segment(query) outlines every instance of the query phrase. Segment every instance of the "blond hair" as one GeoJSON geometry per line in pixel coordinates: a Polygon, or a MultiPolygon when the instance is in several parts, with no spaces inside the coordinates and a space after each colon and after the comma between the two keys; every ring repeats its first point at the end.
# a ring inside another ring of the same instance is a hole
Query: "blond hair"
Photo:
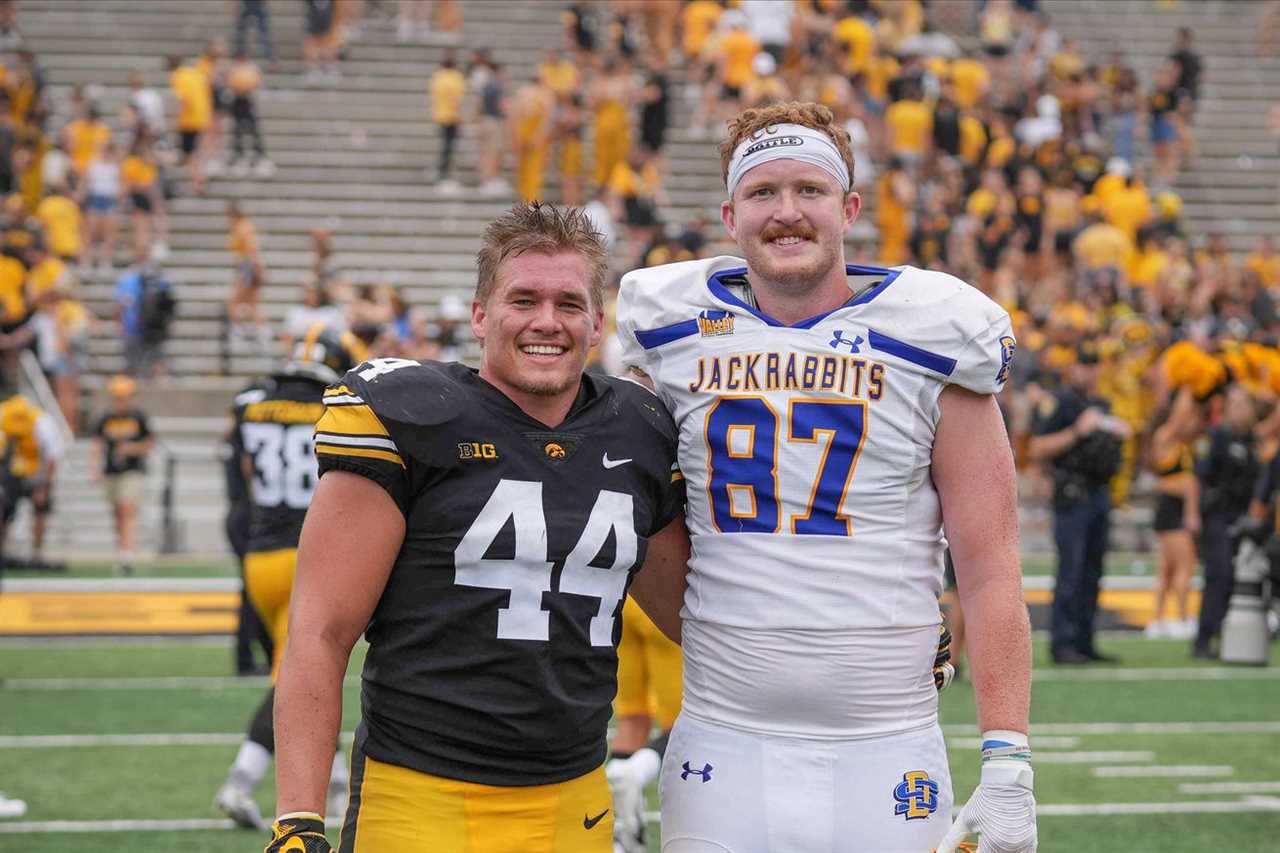
{"type": "Polygon", "coordinates": [[[497,285],[499,268],[504,260],[529,252],[550,255],[566,252],[576,253],[584,260],[588,274],[588,286],[592,309],[602,311],[608,266],[608,258],[601,236],[583,210],[578,208],[559,208],[554,205],[536,202],[521,202],[486,227],[477,257],[478,278],[474,299],[485,304],[497,285]]]}
{"type": "Polygon", "coordinates": [[[824,133],[832,139],[846,166],[851,182],[854,176],[854,163],[849,133],[837,124],[833,114],[828,107],[813,102],[789,102],[744,110],[729,122],[727,139],[719,146],[723,179],[727,187],[728,175],[734,152],[743,140],[770,126],[781,124],[797,124],[824,133]]]}

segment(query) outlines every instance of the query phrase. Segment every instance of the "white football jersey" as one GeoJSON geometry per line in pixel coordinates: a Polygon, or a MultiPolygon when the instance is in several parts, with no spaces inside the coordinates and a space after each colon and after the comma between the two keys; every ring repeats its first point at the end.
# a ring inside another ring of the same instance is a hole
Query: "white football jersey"
{"type": "Polygon", "coordinates": [[[732,725],[730,705],[753,700],[759,713],[773,717],[805,698],[784,692],[770,698],[759,682],[781,666],[782,691],[802,689],[794,680],[821,679],[829,703],[833,680],[856,706],[874,677],[876,694],[895,692],[883,679],[905,666],[916,710],[904,714],[899,691],[896,721],[796,721],[800,733],[880,733],[926,723],[918,712],[937,714],[929,672],[936,643],[945,544],[939,500],[929,472],[941,390],[950,382],[983,394],[1001,390],[1015,346],[1007,313],[978,290],[949,275],[912,268],[848,267],[851,289],[858,296],[834,311],[788,326],[755,309],[745,282],[746,262],[730,256],[635,270],[623,278],[617,312],[624,362],[647,373],[679,426],[679,464],[687,482],[687,521],[694,547],[685,604],[686,708],[715,705],[722,709],[706,717],[732,725]],[[723,657],[742,644],[751,645],[755,701],[727,683],[723,672],[704,670],[694,656],[723,657]],[[828,638],[831,656],[847,659],[856,647],[857,661],[821,660],[828,638]]]}

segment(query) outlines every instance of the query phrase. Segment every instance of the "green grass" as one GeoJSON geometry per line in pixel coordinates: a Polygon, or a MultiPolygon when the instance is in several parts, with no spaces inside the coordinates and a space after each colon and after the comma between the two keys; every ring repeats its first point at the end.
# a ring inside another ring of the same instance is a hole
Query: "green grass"
{"type": "MultiPolygon", "coordinates": [[[[1063,669],[1049,669],[1040,643],[1036,650],[1037,668],[1046,676],[1034,686],[1032,743],[1042,757],[1036,768],[1037,799],[1043,805],[1201,802],[1207,800],[1241,801],[1242,795],[1180,793],[1180,783],[1212,780],[1094,778],[1091,764],[1053,763],[1042,756],[1065,749],[1085,751],[1151,751],[1154,764],[1231,765],[1230,782],[1280,781],[1280,736],[1272,734],[1129,734],[1079,735],[1075,745],[1036,747],[1036,723],[1260,721],[1280,720],[1280,679],[1257,678],[1258,670],[1225,671],[1215,680],[1161,680],[1159,670],[1208,665],[1188,658],[1186,644],[1109,636],[1104,647],[1122,656],[1124,668],[1151,671],[1125,680],[1062,680],[1063,669]]],[[[5,791],[29,801],[28,821],[217,818],[210,801],[236,751],[235,744],[109,747],[0,747],[0,780],[5,791]]],[[[261,696],[261,688],[229,686],[204,689],[45,690],[11,683],[0,695],[0,734],[233,733],[241,731],[261,696]]],[[[1211,849],[1225,853],[1268,850],[1280,828],[1280,813],[1044,816],[1040,818],[1041,853],[1191,853],[1211,849]]],[[[0,644],[0,674],[10,678],[90,678],[230,675],[231,645],[176,641],[157,644],[0,644]]],[[[0,853],[155,853],[194,846],[208,853],[247,853],[261,850],[266,837],[256,832],[214,830],[195,832],[0,833],[0,853]]],[[[974,724],[972,687],[961,681],[943,696],[942,715],[945,726],[974,724]]],[[[977,781],[978,761],[973,749],[961,743],[949,751],[957,799],[965,799],[977,781]]],[[[357,688],[345,690],[344,729],[353,728],[357,718],[357,688]]],[[[273,787],[268,780],[258,793],[264,813],[272,811],[273,787]]]]}
{"type": "MultiPolygon", "coordinates": [[[[1156,555],[1151,553],[1110,552],[1105,561],[1104,574],[1116,576],[1136,576],[1145,577],[1153,575],[1156,555]]],[[[1024,576],[1045,576],[1054,574],[1055,558],[1052,553],[1035,552],[1023,554],[1021,560],[1022,569],[1024,576]]]]}
{"type": "MultiPolygon", "coordinates": [[[[174,555],[162,555],[152,560],[143,559],[135,563],[134,577],[180,578],[233,577],[238,575],[238,567],[233,556],[229,555],[224,559],[192,559],[174,555]]],[[[5,578],[66,578],[91,579],[116,577],[114,561],[70,561],[66,572],[32,571],[21,569],[5,569],[5,578]]]]}

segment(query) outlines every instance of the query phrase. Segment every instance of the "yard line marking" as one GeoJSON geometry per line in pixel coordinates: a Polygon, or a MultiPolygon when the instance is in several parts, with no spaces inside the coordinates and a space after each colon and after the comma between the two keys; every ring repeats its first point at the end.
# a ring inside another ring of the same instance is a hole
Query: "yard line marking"
{"type": "Polygon", "coordinates": [[[1037,806],[1037,814],[1041,816],[1095,816],[1118,815],[1153,815],[1183,813],[1198,814],[1220,814],[1254,812],[1280,812],[1280,798],[1257,798],[1243,801],[1200,801],[1173,803],[1118,803],[1096,804],[1050,804],[1037,806]]]}
{"type": "Polygon", "coordinates": [[[1034,753],[1034,760],[1036,764],[1083,764],[1117,762],[1150,762],[1155,760],[1155,753],[1151,751],[1095,751],[1045,752],[1037,748],[1034,753]]]}
{"type": "Polygon", "coordinates": [[[239,577],[151,578],[38,578],[14,578],[5,581],[4,589],[13,592],[62,593],[67,592],[103,592],[122,593],[145,592],[240,592],[243,585],[239,577]]]}
{"type": "Polygon", "coordinates": [[[1265,782],[1227,782],[1183,783],[1178,786],[1178,793],[1193,795],[1218,794],[1239,794],[1243,795],[1256,794],[1280,793],[1280,781],[1269,781],[1265,782]]]}
{"type": "MultiPolygon", "coordinates": [[[[1080,745],[1081,737],[1051,736],[1041,737],[1037,735],[1034,739],[1034,745],[1037,752],[1037,757],[1043,753],[1037,751],[1044,749],[1072,749],[1080,745]]],[[[981,749],[984,741],[980,738],[950,737],[946,741],[949,748],[962,749],[981,749]]]]}
{"type": "MultiPolygon", "coordinates": [[[[102,648],[113,648],[123,646],[169,646],[177,648],[188,648],[192,646],[234,648],[234,638],[224,634],[195,634],[191,635],[87,636],[55,636],[35,638],[29,637],[0,637],[0,649],[22,649],[43,650],[51,646],[75,646],[83,649],[102,648]]],[[[6,581],[5,589],[9,588],[6,581]]]]}
{"type": "Polygon", "coordinates": [[[1067,670],[1046,668],[1033,670],[1033,682],[1087,681],[1165,681],[1169,680],[1186,681],[1253,680],[1280,680],[1280,668],[1242,668],[1219,666],[1203,667],[1081,669],[1067,670]]]}
{"type": "MultiPolygon", "coordinates": [[[[159,820],[137,819],[121,820],[71,821],[67,820],[51,821],[0,822],[0,834],[75,833],[156,831],[182,831],[235,830],[239,828],[231,819],[181,819],[159,820]]],[[[325,819],[326,828],[333,828],[342,826],[342,819],[334,817],[325,819]]]]}
{"type": "MultiPolygon", "coordinates": [[[[1280,734],[1280,721],[1235,721],[1231,722],[1132,722],[1128,723],[1108,722],[1084,723],[1033,723],[1031,736],[1048,735],[1086,736],[1093,735],[1175,735],[1224,734],[1280,734]]],[[[943,727],[944,734],[971,735],[976,726],[972,724],[954,724],[943,727]]]]}
{"type": "Polygon", "coordinates": [[[1128,766],[1096,767],[1092,769],[1092,775],[1101,778],[1132,778],[1229,776],[1235,774],[1232,766],[1216,765],[1158,765],[1156,766],[1128,766]]]}
{"type": "MultiPolygon", "coordinates": [[[[1280,811],[1280,798],[1258,797],[1237,801],[1200,801],[1169,803],[1048,804],[1038,804],[1037,811],[1038,816],[1057,816],[1156,815],[1182,813],[1197,814],[1220,814],[1280,811]]],[[[0,822],[0,834],[77,833],[104,832],[235,830],[235,823],[226,819],[189,819],[185,820],[133,820],[0,822]]],[[[660,825],[660,812],[647,810],[644,816],[647,824],[660,825]]],[[[326,828],[336,828],[341,822],[337,817],[325,820],[326,828]]],[[[953,814],[958,814],[963,804],[956,804],[953,814]]]]}
{"type": "MultiPolygon", "coordinates": [[[[60,748],[83,747],[136,747],[140,746],[219,745],[239,744],[245,737],[243,732],[223,733],[150,733],[126,734],[36,735],[0,736],[0,748],[60,748]]],[[[353,732],[344,732],[341,736],[345,742],[353,736],[353,732]]]]}
{"type": "MultiPolygon", "coordinates": [[[[265,676],[143,676],[127,677],[11,678],[2,680],[7,689],[39,691],[77,690],[122,690],[263,688],[270,683],[265,676]]],[[[1109,669],[1064,671],[1051,669],[1034,670],[1033,680],[1041,682],[1068,681],[1134,681],[1203,680],[1210,681],[1233,680],[1280,680],[1280,668],[1189,667],[1162,669],[1109,669]]],[[[359,685],[359,676],[348,676],[344,681],[344,687],[359,685]]]]}
{"type": "Polygon", "coordinates": [[[128,820],[13,822],[0,822],[0,834],[117,832],[134,831],[215,830],[235,829],[235,823],[228,819],[192,819],[188,820],[128,820]]]}
{"type": "MultiPolygon", "coordinates": [[[[229,689],[236,688],[249,688],[262,689],[271,685],[267,676],[165,676],[159,677],[58,678],[24,678],[2,679],[5,689],[36,691],[93,690],[229,689]]],[[[347,687],[360,685],[360,676],[347,676],[342,684],[347,687]]]]}

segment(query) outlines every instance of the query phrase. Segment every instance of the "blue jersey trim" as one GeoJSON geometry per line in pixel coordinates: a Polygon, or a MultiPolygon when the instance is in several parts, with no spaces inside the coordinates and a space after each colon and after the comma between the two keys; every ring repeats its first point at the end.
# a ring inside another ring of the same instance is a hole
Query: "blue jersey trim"
{"type": "Polygon", "coordinates": [[[890,354],[945,376],[950,376],[956,367],[956,359],[940,355],[880,333],[872,329],[868,329],[870,348],[890,354]]]}
{"type": "Polygon", "coordinates": [[[708,281],[708,287],[716,297],[749,313],[772,327],[802,329],[811,328],[835,312],[845,308],[866,304],[880,294],[900,275],[901,271],[886,268],[846,264],[847,275],[884,275],[885,279],[860,296],[829,311],[800,321],[790,326],[745,303],[731,292],[722,282],[721,278],[744,276],[747,272],[747,268],[738,268],[723,270],[712,275],[708,281]]]}
{"type": "Polygon", "coordinates": [[[636,330],[635,337],[644,349],[653,349],[697,333],[699,329],[696,320],[688,320],[649,330],[636,330]]]}

